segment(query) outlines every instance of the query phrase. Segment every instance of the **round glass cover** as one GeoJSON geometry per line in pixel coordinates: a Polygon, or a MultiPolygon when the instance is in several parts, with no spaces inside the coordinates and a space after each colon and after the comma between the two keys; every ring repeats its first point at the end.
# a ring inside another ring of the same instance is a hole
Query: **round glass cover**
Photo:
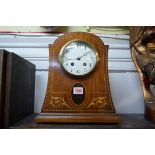
{"type": "Polygon", "coordinates": [[[93,70],[96,65],[97,61],[97,54],[94,48],[89,45],[88,43],[81,41],[75,41],[68,44],[66,45],[61,53],[60,57],[61,59],[61,64],[65,70],[69,73],[73,75],[80,76],[81,76],[85,75],[89,73],[93,70]]]}

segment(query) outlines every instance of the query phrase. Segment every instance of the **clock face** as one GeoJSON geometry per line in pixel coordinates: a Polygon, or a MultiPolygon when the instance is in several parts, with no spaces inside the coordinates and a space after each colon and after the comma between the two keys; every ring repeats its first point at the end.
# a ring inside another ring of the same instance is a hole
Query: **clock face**
{"type": "Polygon", "coordinates": [[[99,61],[98,55],[94,48],[89,45],[88,43],[81,41],[75,41],[68,44],[66,45],[60,53],[62,53],[59,56],[59,62],[60,62],[62,66],[69,74],[77,76],[82,76],[86,75],[92,71],[95,67],[96,66],[98,61],[99,61]]]}

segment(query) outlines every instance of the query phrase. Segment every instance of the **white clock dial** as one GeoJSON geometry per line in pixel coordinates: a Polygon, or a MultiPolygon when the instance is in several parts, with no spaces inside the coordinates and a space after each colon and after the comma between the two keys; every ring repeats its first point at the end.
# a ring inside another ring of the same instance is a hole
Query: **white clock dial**
{"type": "Polygon", "coordinates": [[[65,47],[62,52],[60,58],[61,56],[61,64],[65,70],[69,73],[73,75],[81,76],[85,75],[89,73],[93,70],[97,63],[98,59],[96,51],[87,43],[82,41],[75,41],[65,46],[65,47]]]}

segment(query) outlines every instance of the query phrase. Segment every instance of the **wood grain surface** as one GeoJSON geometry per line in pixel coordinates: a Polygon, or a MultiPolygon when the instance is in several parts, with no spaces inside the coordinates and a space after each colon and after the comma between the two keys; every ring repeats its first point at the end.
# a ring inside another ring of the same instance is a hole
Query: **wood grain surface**
{"type": "MultiPolygon", "coordinates": [[[[50,62],[49,67],[48,85],[44,102],[42,109],[42,113],[80,113],[90,113],[93,117],[92,113],[100,113],[104,115],[104,113],[115,113],[115,108],[114,108],[110,91],[108,76],[108,46],[105,46],[101,39],[93,34],[81,32],[75,32],[73,33],[68,33],[58,38],[54,43],[49,45],[49,57],[50,55],[49,62],[50,62]],[[58,57],[59,53],[66,43],[71,42],[76,40],[80,40],[86,42],[91,45],[98,53],[100,60],[94,71],[88,75],[84,77],[80,78],[73,77],[65,73],[62,68],[58,61],[58,57]],[[73,100],[71,92],[73,87],[76,83],[80,83],[84,86],[85,90],[85,98],[82,104],[76,105],[73,100]]],[[[42,121],[39,116],[37,120],[38,122],[42,121]]],[[[81,117],[85,117],[82,114],[81,117]]],[[[102,120],[103,118],[105,116],[102,116],[102,120]]],[[[117,118],[118,120],[118,115],[117,118]]],[[[110,121],[109,117],[108,118],[110,121]]]]}

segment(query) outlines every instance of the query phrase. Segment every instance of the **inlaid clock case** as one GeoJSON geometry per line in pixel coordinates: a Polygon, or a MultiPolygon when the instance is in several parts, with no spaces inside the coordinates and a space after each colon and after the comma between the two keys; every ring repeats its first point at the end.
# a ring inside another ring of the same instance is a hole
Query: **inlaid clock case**
{"type": "Polygon", "coordinates": [[[73,32],[71,33],[67,33],[59,37],[54,43],[49,45],[49,71],[47,89],[46,94],[41,112],[36,118],[36,121],[40,123],[42,122],[46,123],[47,122],[70,123],[119,123],[120,117],[115,113],[115,109],[112,100],[109,83],[108,76],[108,46],[104,45],[101,39],[95,35],[90,33],[80,32],[73,32]],[[100,60],[93,71],[86,76],[78,77],[72,76],[66,73],[63,69],[59,61],[59,54],[62,49],[67,44],[76,41],[76,40],[80,41],[85,42],[93,47],[97,52],[100,60]],[[83,89],[82,95],[80,96],[74,94],[73,89],[77,87],[83,89]]]}

